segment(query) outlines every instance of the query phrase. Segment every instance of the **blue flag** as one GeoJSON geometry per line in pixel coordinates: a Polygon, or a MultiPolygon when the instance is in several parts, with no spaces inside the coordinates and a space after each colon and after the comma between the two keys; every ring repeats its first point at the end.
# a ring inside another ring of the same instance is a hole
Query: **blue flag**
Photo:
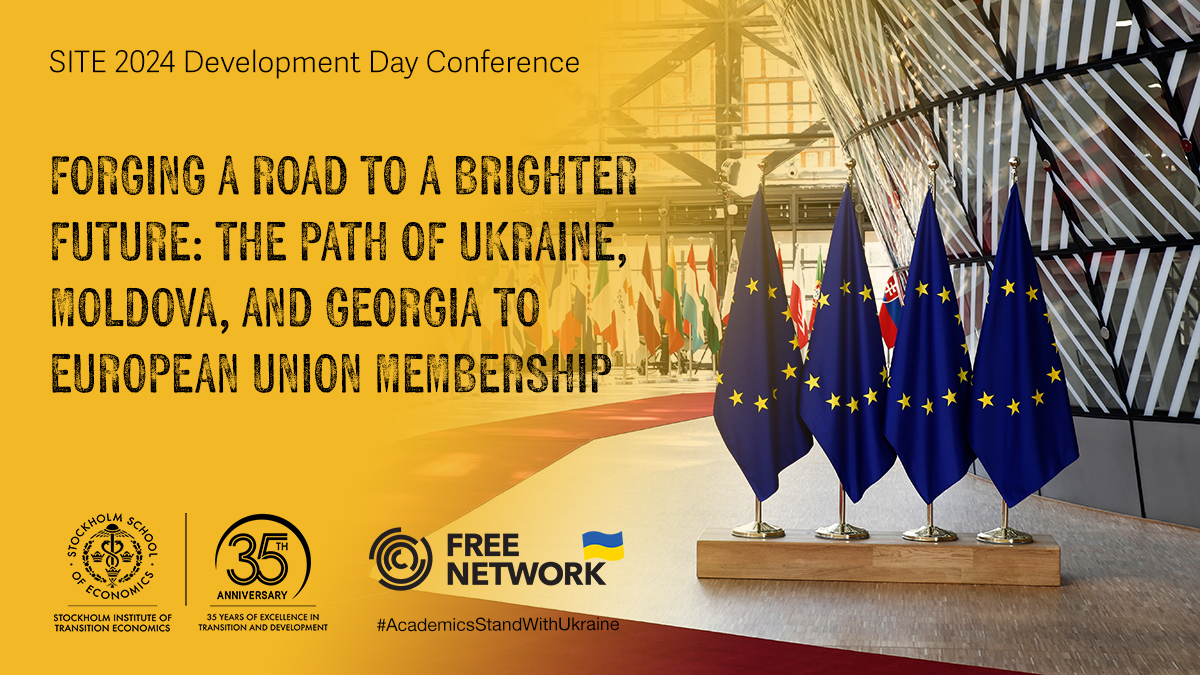
{"type": "Polygon", "coordinates": [[[890,469],[897,457],[884,435],[884,411],[887,373],[879,321],[864,250],[852,204],[850,188],[848,184],[836,217],[819,296],[816,300],[807,359],[803,370],[798,412],[831,461],[848,496],[855,502],[890,469]]]}
{"type": "Polygon", "coordinates": [[[899,324],[891,367],[886,410],[885,433],[916,489],[927,504],[963,477],[975,458],[966,435],[966,412],[970,402],[970,361],[954,286],[931,193],[924,201],[910,265],[905,300],[905,320],[899,324]]]}
{"type": "Polygon", "coordinates": [[[1008,506],[1014,506],[1039,489],[1079,456],[1066,382],[1021,207],[1016,184],[1010,192],[978,344],[968,431],[970,443],[1008,506]]]}
{"type": "Polygon", "coordinates": [[[801,361],[782,277],[776,259],[775,248],[760,189],[750,210],[721,357],[714,407],[714,417],[721,435],[759,500],[765,500],[777,491],[779,473],[807,453],[812,445],[812,436],[795,414],[801,361]]]}

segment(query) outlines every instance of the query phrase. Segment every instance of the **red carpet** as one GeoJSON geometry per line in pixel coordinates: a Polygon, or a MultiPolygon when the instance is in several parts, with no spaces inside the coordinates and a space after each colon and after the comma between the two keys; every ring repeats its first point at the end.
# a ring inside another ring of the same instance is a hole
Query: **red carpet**
{"type": "Polygon", "coordinates": [[[384,478],[387,492],[394,497],[388,506],[406,508],[404,522],[414,535],[424,536],[455,520],[590,441],[596,439],[704,417],[712,415],[713,396],[711,392],[650,398],[544,414],[463,427],[427,434],[402,442],[384,478]]]}
{"type": "MultiPolygon", "coordinates": [[[[623,620],[618,631],[607,632],[533,631],[498,633],[405,633],[405,652],[426,672],[602,673],[609,675],[628,673],[790,673],[808,675],[899,675],[913,673],[936,675],[983,675],[1005,671],[812,646],[623,620]]],[[[666,396],[545,414],[434,432],[402,443],[389,470],[380,476],[389,487],[388,509],[399,509],[410,532],[422,537],[465,514],[591,440],[712,415],[713,393],[666,396]]],[[[592,619],[596,617],[502,603],[417,592],[388,597],[379,605],[380,616],[426,617],[431,620],[488,618],[500,620],[528,617],[592,619]]],[[[378,665],[370,655],[388,654],[390,650],[364,649],[359,666],[368,672],[378,665]]]]}

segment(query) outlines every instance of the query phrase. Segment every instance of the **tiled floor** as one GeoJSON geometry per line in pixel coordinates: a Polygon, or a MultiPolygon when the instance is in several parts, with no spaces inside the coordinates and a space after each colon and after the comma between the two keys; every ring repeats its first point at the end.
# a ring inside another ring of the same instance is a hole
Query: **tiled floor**
{"type": "MultiPolygon", "coordinates": [[[[590,529],[624,533],[626,559],[606,564],[604,587],[447,587],[426,583],[424,589],[529,605],[833,647],[1043,673],[1200,673],[1200,531],[1119,516],[1034,497],[1012,509],[1012,525],[1026,531],[1051,533],[1062,545],[1062,588],[987,587],[946,585],[698,580],[695,575],[695,540],[705,526],[733,526],[752,519],[752,495],[709,418],[593,441],[444,529],[457,532],[521,532],[522,560],[578,559],[579,534],[590,529]]],[[[766,519],[800,537],[836,519],[836,478],[818,447],[783,474],[781,491],[764,505],[766,519]]],[[[898,465],[849,512],[851,522],[878,531],[901,531],[924,523],[924,506],[898,465]]],[[[966,536],[998,525],[1000,501],[991,484],[968,476],[935,503],[936,523],[966,536]]]]}

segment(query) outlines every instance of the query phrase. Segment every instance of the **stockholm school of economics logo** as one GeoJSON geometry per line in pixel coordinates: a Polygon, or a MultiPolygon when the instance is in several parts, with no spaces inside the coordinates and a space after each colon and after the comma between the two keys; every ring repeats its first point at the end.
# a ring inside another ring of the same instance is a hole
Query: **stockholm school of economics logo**
{"type": "Polygon", "coordinates": [[[122,515],[105,513],[84,521],[74,532],[68,547],[68,558],[78,559],[83,571],[77,568],[72,571],[72,578],[77,585],[85,585],[88,594],[102,600],[116,600],[127,599],[143,590],[155,575],[147,568],[147,559],[157,555],[157,546],[153,535],[142,521],[132,517],[125,519],[122,515]]]}
{"type": "Polygon", "coordinates": [[[401,534],[401,528],[397,527],[386,531],[377,537],[370,550],[369,559],[375,561],[376,567],[381,576],[378,583],[392,590],[408,590],[421,584],[428,575],[432,566],[432,555],[431,548],[424,537],[419,541],[408,535],[401,534]]]}
{"type": "Polygon", "coordinates": [[[132,579],[140,569],[143,561],[142,548],[135,538],[113,522],[90,537],[84,547],[82,557],[85,569],[93,579],[114,589],[132,579]]]}

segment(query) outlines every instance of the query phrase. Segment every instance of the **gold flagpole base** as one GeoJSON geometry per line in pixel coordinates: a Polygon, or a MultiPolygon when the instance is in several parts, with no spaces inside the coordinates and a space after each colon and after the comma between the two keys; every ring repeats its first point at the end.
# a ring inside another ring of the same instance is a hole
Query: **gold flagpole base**
{"type": "Polygon", "coordinates": [[[755,521],[732,529],[732,534],[738,537],[754,539],[758,539],[779,538],[785,536],[785,531],[781,528],[774,526],[762,521],[755,521]]]}
{"type": "Polygon", "coordinates": [[[919,528],[906,531],[902,534],[903,539],[911,541],[930,542],[955,541],[959,538],[956,533],[936,526],[929,525],[919,528]]]}
{"type": "Polygon", "coordinates": [[[976,538],[979,541],[985,543],[1015,545],[1020,544],[1027,544],[1033,542],[1033,538],[1030,534],[1006,527],[1000,527],[978,534],[976,538]]]}
{"type": "Polygon", "coordinates": [[[817,529],[815,533],[817,537],[828,539],[841,540],[851,540],[864,539],[869,537],[869,532],[865,529],[854,526],[844,522],[840,522],[835,524],[817,529]]]}

